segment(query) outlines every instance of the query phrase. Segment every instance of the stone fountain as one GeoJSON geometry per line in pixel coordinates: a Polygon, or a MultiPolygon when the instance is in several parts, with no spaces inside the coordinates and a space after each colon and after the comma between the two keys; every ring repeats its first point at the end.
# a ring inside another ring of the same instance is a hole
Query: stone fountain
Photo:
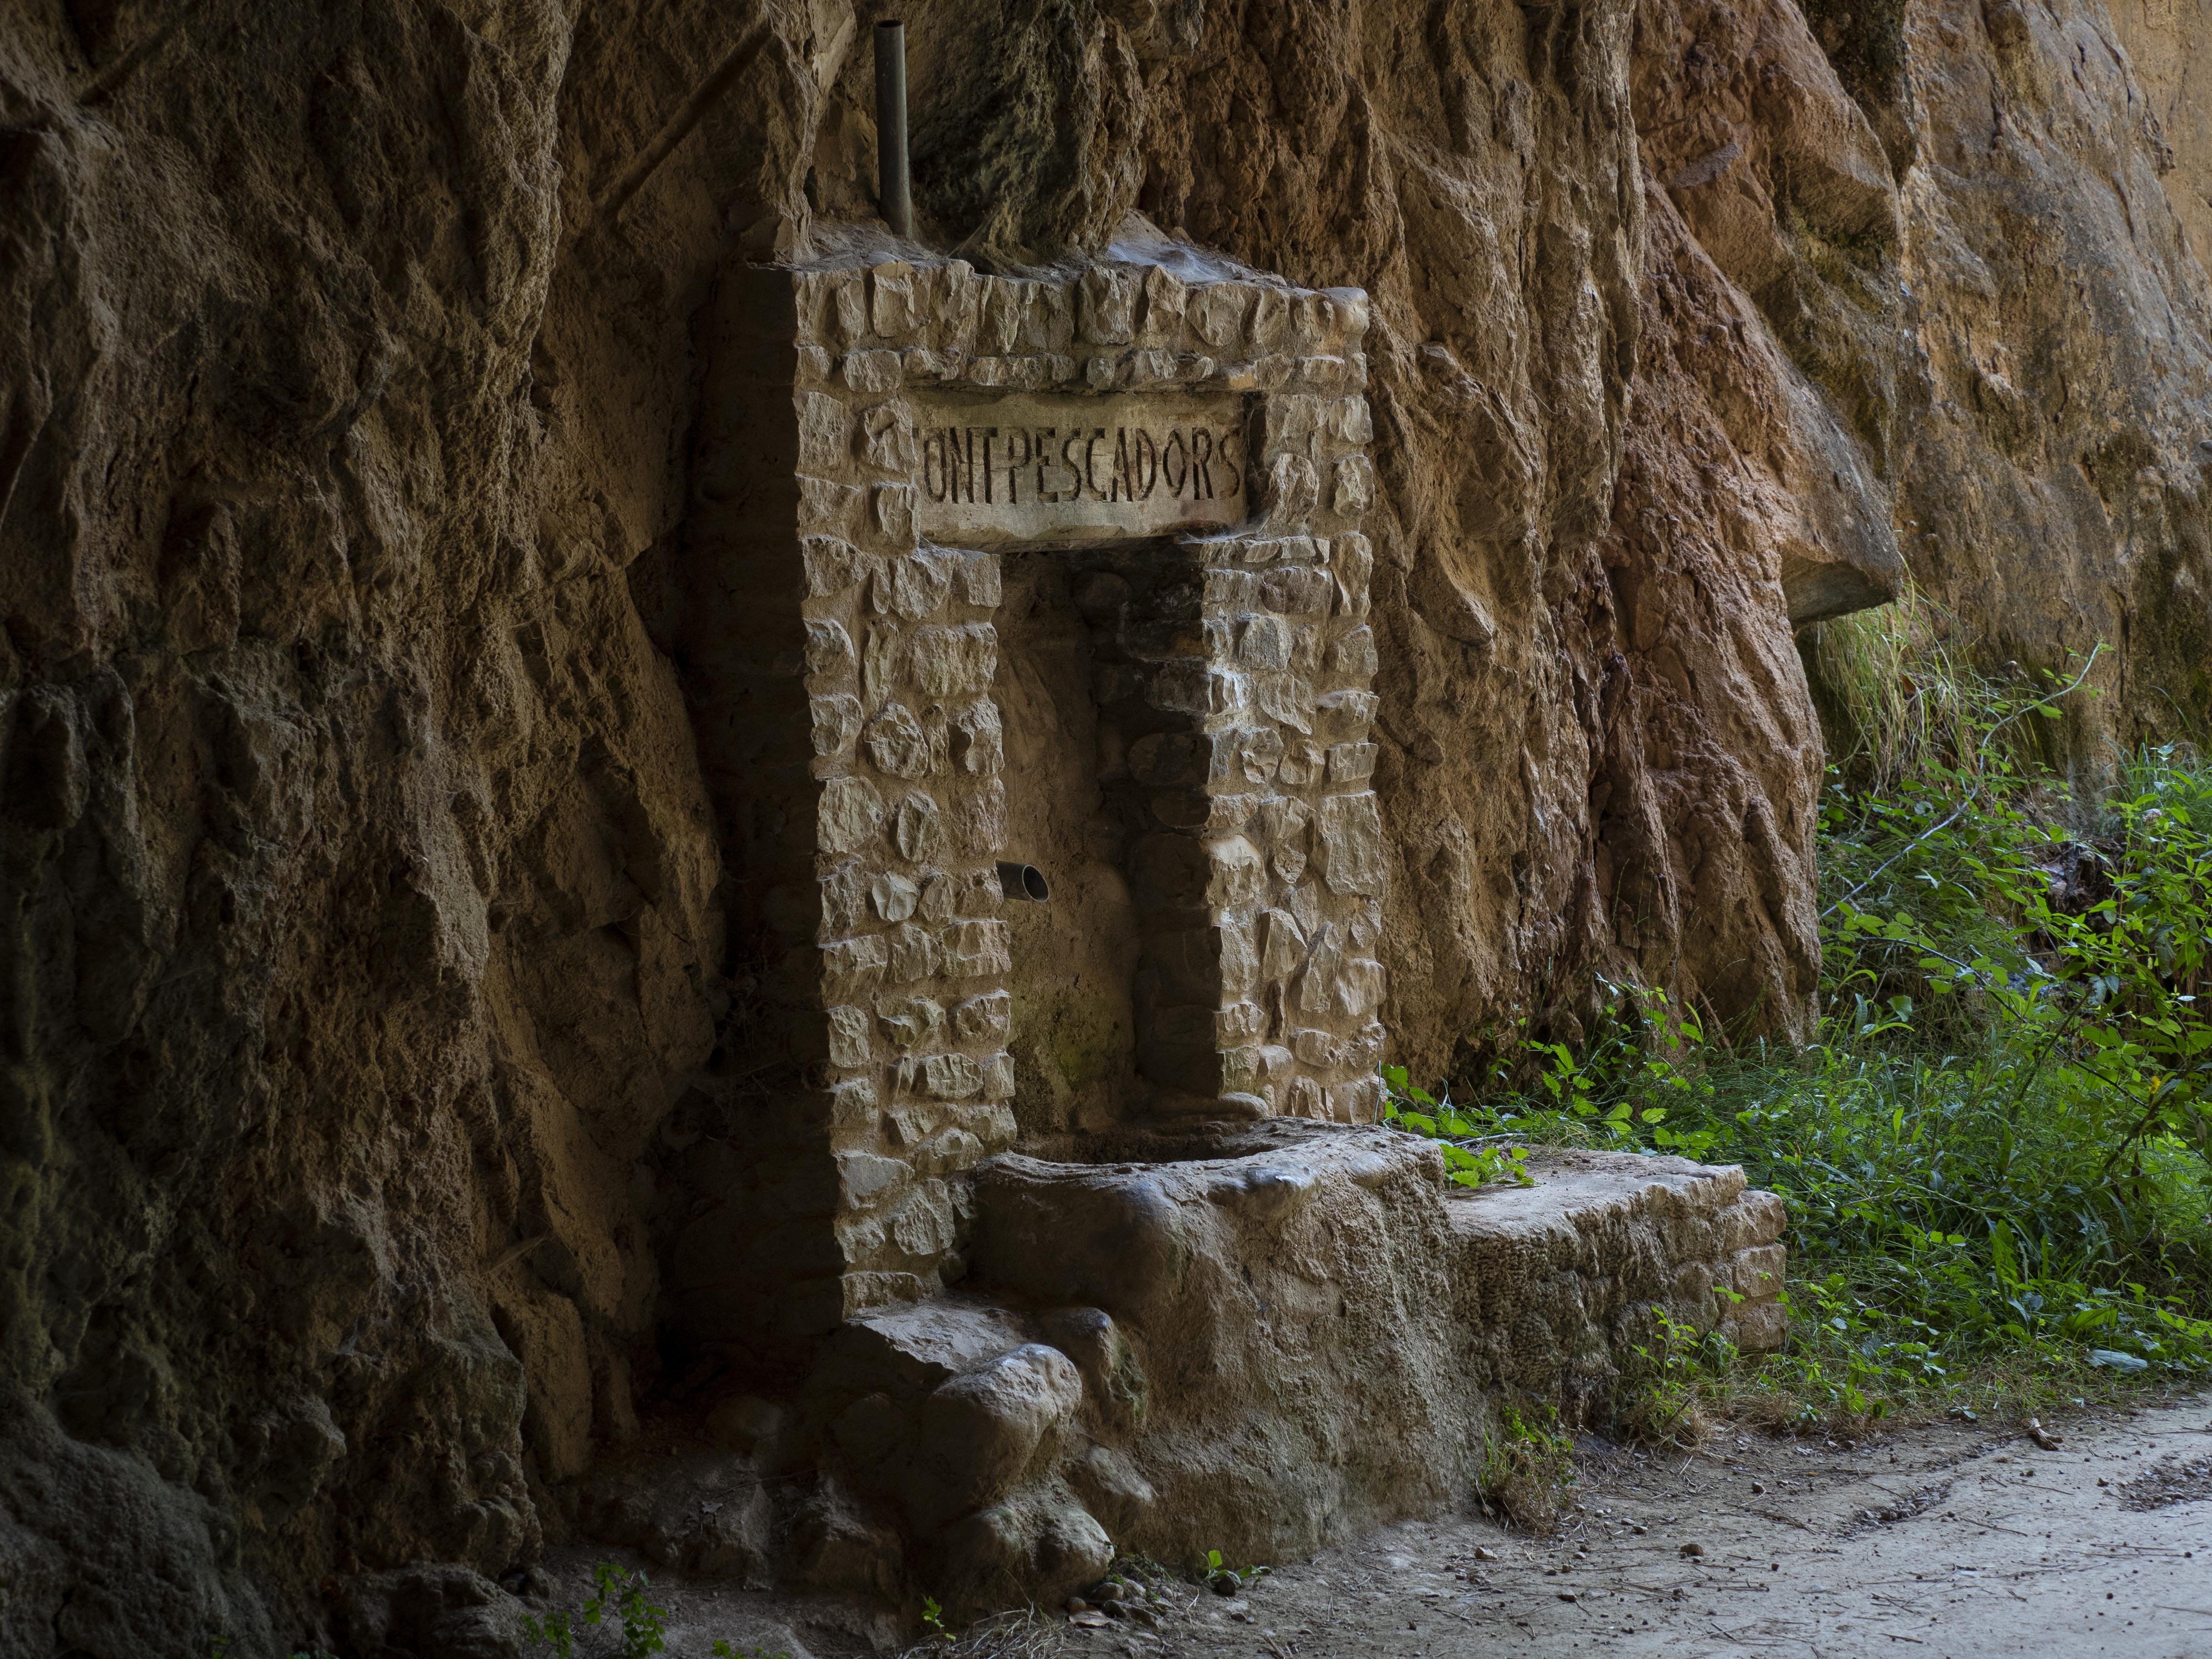
{"type": "Polygon", "coordinates": [[[799,1540],[812,1579],[885,1590],[925,1583],[961,1611],[1058,1595],[1098,1575],[1116,1549],[1270,1559],[1469,1492],[1501,1391],[1583,1409],[1602,1398],[1658,1309],[1755,1347],[1778,1337],[1781,1206],[1730,1170],[1594,1152],[1539,1159],[1534,1188],[1471,1193],[1450,1183],[1434,1146],[1380,1124],[1384,877],[1365,514],[1375,497],[1362,292],[1300,289],[1160,239],[1061,272],[1013,278],[862,240],[802,267],[730,270],[700,343],[707,388],[688,556],[687,691],[736,892],[750,1044],[775,1062],[747,1098],[718,1188],[670,1252],[678,1325],[702,1347],[738,1354],[793,1399],[783,1453],[817,1469],[821,1492],[799,1540]]]}

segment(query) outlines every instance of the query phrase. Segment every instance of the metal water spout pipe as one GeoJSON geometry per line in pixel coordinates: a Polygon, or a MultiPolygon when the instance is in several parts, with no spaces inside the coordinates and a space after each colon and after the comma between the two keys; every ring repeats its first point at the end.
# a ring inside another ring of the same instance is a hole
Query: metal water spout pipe
{"type": "Polygon", "coordinates": [[[874,37],[876,71],[875,77],[879,199],[883,217],[892,232],[902,238],[912,238],[913,225],[908,147],[904,27],[902,21],[886,21],[877,23],[874,37]]]}
{"type": "Polygon", "coordinates": [[[997,863],[997,868],[1004,896],[1012,900],[1043,902],[1048,899],[1049,889],[1045,877],[1036,866],[1024,863],[1001,860],[997,863]]]}

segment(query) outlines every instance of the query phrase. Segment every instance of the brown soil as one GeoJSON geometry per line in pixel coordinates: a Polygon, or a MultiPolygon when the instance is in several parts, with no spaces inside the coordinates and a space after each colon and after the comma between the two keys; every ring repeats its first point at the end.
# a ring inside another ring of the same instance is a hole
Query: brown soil
{"type": "MultiPolygon", "coordinates": [[[[2089,1414],[2053,1425],[2063,1443],[2046,1450],[2012,1428],[1945,1422],[1854,1438],[1793,1438],[1723,1428],[1695,1453],[1646,1454],[1589,1439],[1579,1449],[1578,1510],[1556,1537],[1537,1540],[1468,1515],[1406,1523],[1267,1573],[1243,1592],[1224,1598],[1183,1581],[1164,1581],[1152,1624],[1126,1619],[1094,1632],[1039,1616],[911,1650],[906,1659],[1054,1659],[1079,1653],[1126,1659],[1310,1659],[1352,1653],[1382,1659],[1517,1652],[1834,1656],[1919,1650],[1931,1656],[2115,1654],[2179,1659],[2212,1654],[2212,1400],[2201,1397],[2141,1412],[2089,1414]]],[[[729,1590],[659,1583],[654,1598],[670,1607],[669,1653],[706,1656],[717,1636],[799,1658],[865,1650],[888,1632],[848,1613],[729,1590]]]]}

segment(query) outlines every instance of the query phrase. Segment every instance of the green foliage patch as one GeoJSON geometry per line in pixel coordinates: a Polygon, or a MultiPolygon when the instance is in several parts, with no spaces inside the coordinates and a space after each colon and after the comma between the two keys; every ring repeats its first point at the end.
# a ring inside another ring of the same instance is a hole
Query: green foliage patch
{"type": "Polygon", "coordinates": [[[1553,1531],[1570,1504],[1576,1477],[1571,1437],[1561,1425],[1555,1409],[1546,1402],[1502,1405],[1486,1431],[1479,1485],[1485,1507],[1536,1533],[1553,1531]]]}
{"type": "MultiPolygon", "coordinates": [[[[2069,787],[2050,762],[2058,723],[2087,675],[1984,680],[1960,667],[1917,602],[1822,647],[1824,717],[1839,750],[1826,779],[1820,830],[1823,1021],[1808,1048],[1725,1042],[1657,988],[1601,985],[1605,1012],[1577,1050],[1537,1036],[1523,1014],[1477,1039],[1486,1068],[1434,1097],[1388,1071],[1393,1121],[1486,1161],[1454,1171],[1469,1184],[1495,1178],[1531,1145],[1607,1146],[1739,1164],[1790,1206],[1790,1334],[1786,1352],[1726,1386],[1764,1395],[1783,1416],[1870,1418],[1894,1409],[2069,1396],[2097,1382],[2178,1383],[2212,1371],[2212,767],[2181,746],[2147,748],[2110,767],[2100,787],[2069,787]]],[[[1669,1439],[1718,1373],[1664,1328],[1652,1349],[1641,1431],[1669,1439]]]]}

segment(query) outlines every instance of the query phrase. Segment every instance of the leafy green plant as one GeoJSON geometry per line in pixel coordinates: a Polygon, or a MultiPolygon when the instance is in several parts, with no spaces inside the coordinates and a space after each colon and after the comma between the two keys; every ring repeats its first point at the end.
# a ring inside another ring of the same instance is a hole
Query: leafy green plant
{"type": "Polygon", "coordinates": [[[2015,690],[1968,720],[1972,759],[1931,753],[1878,797],[1832,778],[1822,829],[1828,881],[1825,964],[1832,1016],[1806,1079],[1760,1079],[1768,1098],[1737,1113],[1723,1135],[1736,1155],[1792,1200],[1801,1255],[1826,1258],[1792,1339],[1807,1389],[1846,1414],[1870,1415],[1888,1393],[1956,1388],[1960,1366],[1998,1363],[2051,1376],[2081,1368],[2092,1347],[2185,1371],[2212,1358],[2212,1218],[2207,1218],[2205,956],[2212,918],[2204,769],[2169,747],[2136,757],[2116,799],[2095,805],[2106,827],[2093,844],[2074,839],[2064,811],[2038,799],[2045,783],[2004,752],[2007,725],[2057,710],[2049,697],[2015,690]]]}
{"type": "Polygon", "coordinates": [[[642,1570],[632,1574],[611,1562],[601,1562],[593,1569],[598,1594],[585,1604],[585,1622],[596,1625],[600,1622],[603,1608],[611,1604],[622,1625],[623,1659],[648,1659],[664,1650],[665,1610],[646,1601],[648,1577],[642,1570]]]}
{"type": "Polygon", "coordinates": [[[943,1610],[939,1603],[931,1597],[924,1596],[922,1606],[922,1622],[925,1628],[932,1636],[942,1638],[949,1635],[943,1616],[943,1610]]]}
{"type": "Polygon", "coordinates": [[[1448,1092],[1441,1102],[1410,1082],[1405,1067],[1387,1066],[1380,1072],[1385,1086],[1384,1122],[1439,1142],[1449,1180],[1467,1188],[1479,1188],[1499,1180],[1524,1187],[1534,1184],[1525,1168],[1526,1147],[1492,1143],[1484,1132],[1496,1125],[1464,1114],[1451,1104],[1448,1092]]]}
{"type": "Polygon", "coordinates": [[[1534,1532],[1547,1533],[1554,1529],[1569,1504],[1575,1478],[1571,1438],[1560,1425],[1556,1409],[1540,1402],[1527,1407],[1503,1405],[1486,1431],[1479,1483],[1486,1509],[1503,1511],[1512,1521],[1534,1532]]]}
{"type": "MultiPolygon", "coordinates": [[[[649,1576],[642,1570],[633,1572],[611,1561],[600,1561],[593,1568],[594,1593],[583,1603],[581,1617],[585,1626],[598,1626],[611,1614],[622,1626],[622,1659],[649,1659],[665,1650],[665,1610],[647,1600],[649,1576]]],[[[576,1633],[566,1612],[554,1609],[541,1616],[526,1616],[523,1621],[524,1636],[533,1644],[550,1646],[556,1659],[572,1659],[576,1633]]]]}
{"type": "Polygon", "coordinates": [[[1726,1374],[1737,1358],[1734,1344],[1717,1332],[1703,1330],[1654,1304],[1652,1337],[1632,1347],[1633,1364],[1617,1414],[1621,1425],[1632,1437],[1648,1443],[1688,1447],[1700,1443],[1710,1427],[1703,1401],[1709,1382],[1726,1374]]]}
{"type": "Polygon", "coordinates": [[[525,1638],[533,1645],[550,1646],[556,1659],[571,1659],[574,1645],[574,1636],[568,1614],[562,1611],[552,1610],[543,1615],[526,1615],[521,1622],[525,1638]]]}
{"type": "Polygon", "coordinates": [[[1790,1336],[1785,1352],[1726,1379],[1662,1329],[1642,1358],[1656,1392],[1634,1403],[1659,1433],[1692,1406],[1735,1388],[1781,1422],[1872,1419],[1908,1404],[1954,1408],[2170,1382],[2212,1372],[2212,766],[2178,744],[2145,749],[2116,767],[2102,791],[2072,790],[2047,762],[2066,710],[2085,696],[2094,655],[2058,675],[1983,678],[1966,667],[1945,618],[1915,597],[1901,606],[1825,626],[1811,654],[1832,755],[1819,818],[1823,1021],[1806,1048],[1729,1040],[1655,988],[1597,983],[1598,1016],[1572,1046],[1539,1033],[1525,1012],[1472,1037],[1461,1089],[1425,1093],[1388,1074],[1395,1121],[1462,1145],[1602,1146],[1739,1163],[1790,1207],[1790,1336]]]}
{"type": "Polygon", "coordinates": [[[1565,1043],[1532,1036],[1530,1015],[1517,1008],[1503,1028],[1492,1026],[1475,1041],[1493,1057],[1471,1104],[1455,1101],[1449,1084],[1437,1097],[1413,1084],[1402,1066],[1382,1067],[1386,1122],[1445,1142],[1447,1164],[1455,1180],[1471,1188],[1504,1178],[1527,1186],[1526,1147],[1512,1144],[1539,1132],[1543,1140],[1577,1145],[1636,1146],[1647,1136],[1661,1146],[1696,1157],[1709,1137],[1663,1127],[1673,1108],[1694,1102],[1709,1091],[1697,1067],[1705,1029],[1694,1010],[1674,1006],[1662,989],[1624,985],[1601,977],[1595,984],[1605,1007],[1595,1038],[1579,1055],[1565,1043]]]}

